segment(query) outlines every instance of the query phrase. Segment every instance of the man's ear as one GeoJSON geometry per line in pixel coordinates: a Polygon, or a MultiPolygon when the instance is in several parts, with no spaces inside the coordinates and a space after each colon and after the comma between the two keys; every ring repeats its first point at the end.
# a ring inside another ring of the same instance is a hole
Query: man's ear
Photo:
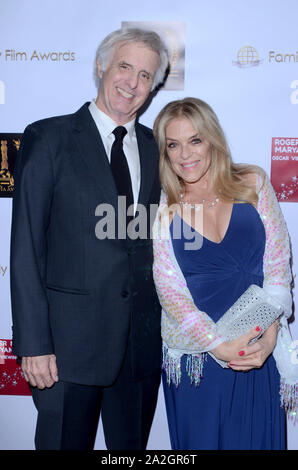
{"type": "Polygon", "coordinates": [[[97,61],[97,69],[98,77],[101,79],[103,75],[103,72],[101,64],[99,58],[97,61]]]}

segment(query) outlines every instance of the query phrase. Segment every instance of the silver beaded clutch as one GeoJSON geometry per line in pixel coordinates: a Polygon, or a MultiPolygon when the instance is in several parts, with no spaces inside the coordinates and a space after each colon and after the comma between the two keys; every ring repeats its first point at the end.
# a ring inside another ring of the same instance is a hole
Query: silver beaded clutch
{"type": "MultiPolygon", "coordinates": [[[[216,324],[216,329],[217,333],[228,341],[234,340],[240,336],[247,333],[252,329],[258,326],[262,329],[259,336],[283,313],[283,309],[276,299],[266,293],[263,289],[256,285],[252,284],[238,299],[219,320],[216,324]]],[[[258,337],[255,337],[251,342],[257,341],[258,337]]]]}

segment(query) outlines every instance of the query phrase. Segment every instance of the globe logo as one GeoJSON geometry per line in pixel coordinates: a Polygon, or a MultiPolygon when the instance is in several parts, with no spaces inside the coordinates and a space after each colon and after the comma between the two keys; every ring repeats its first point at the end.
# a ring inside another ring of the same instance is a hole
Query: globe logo
{"type": "Polygon", "coordinates": [[[250,46],[245,46],[240,49],[239,50],[237,54],[237,61],[232,63],[242,68],[245,67],[251,67],[259,65],[261,63],[258,52],[254,47],[250,46]]]}

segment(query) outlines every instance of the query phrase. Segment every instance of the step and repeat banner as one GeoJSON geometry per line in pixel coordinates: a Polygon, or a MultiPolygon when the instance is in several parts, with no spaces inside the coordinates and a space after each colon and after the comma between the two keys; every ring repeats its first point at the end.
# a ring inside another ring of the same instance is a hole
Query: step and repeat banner
{"type": "MultiPolygon", "coordinates": [[[[172,0],[141,2],[134,0],[109,2],[102,0],[0,0],[0,273],[0,449],[34,449],[34,438],[36,415],[29,389],[11,349],[11,315],[9,278],[10,274],[9,259],[12,198],[14,187],[14,169],[22,134],[26,125],[38,119],[76,111],[83,103],[96,97],[97,92],[93,78],[95,51],[100,41],[110,32],[123,26],[139,26],[159,32],[170,48],[171,70],[165,87],[159,91],[139,121],[151,127],[158,112],[169,101],[187,96],[199,97],[213,106],[223,126],[235,161],[260,165],[270,176],[288,226],[293,250],[293,274],[297,271],[298,249],[298,57],[297,26],[298,0],[208,0],[190,0],[183,2],[172,0]]],[[[170,445],[162,389],[160,389],[159,399],[148,446],[149,449],[170,449],[170,445]]],[[[298,449],[298,427],[288,422],[288,449],[298,449]]],[[[106,449],[100,422],[95,445],[95,449],[106,449]]],[[[298,340],[298,328],[294,313],[291,325],[293,340],[298,340]]],[[[294,303],[297,298],[297,288],[294,288],[294,303]]]]}

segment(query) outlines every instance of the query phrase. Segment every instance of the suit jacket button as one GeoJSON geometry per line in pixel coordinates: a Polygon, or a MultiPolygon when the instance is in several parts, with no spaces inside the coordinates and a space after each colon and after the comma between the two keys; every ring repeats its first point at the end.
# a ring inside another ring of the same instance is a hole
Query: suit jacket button
{"type": "Polygon", "coordinates": [[[129,297],[129,292],[127,291],[122,291],[121,294],[122,297],[125,298],[129,297]]]}

